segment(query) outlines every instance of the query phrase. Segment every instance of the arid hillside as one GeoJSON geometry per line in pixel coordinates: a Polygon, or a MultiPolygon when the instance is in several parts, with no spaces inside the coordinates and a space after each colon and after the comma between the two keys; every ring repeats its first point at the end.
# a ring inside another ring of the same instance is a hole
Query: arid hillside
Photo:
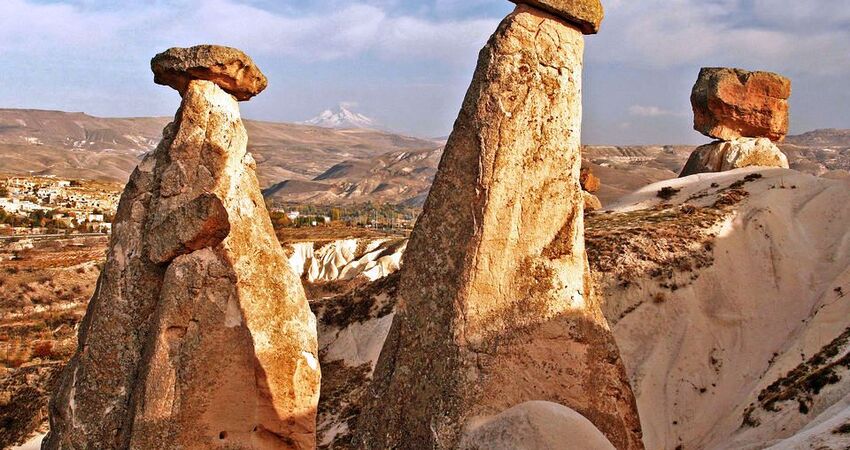
{"type": "MultiPolygon", "coordinates": [[[[161,138],[162,129],[171,118],[98,118],[81,113],[35,110],[0,109],[0,170],[6,173],[21,174],[57,175],[62,177],[96,179],[125,182],[143,154],[155,148],[161,138]]],[[[435,149],[441,145],[436,142],[378,131],[359,129],[332,129],[303,125],[245,120],[245,124],[249,134],[249,149],[258,163],[261,186],[266,187],[284,180],[312,180],[337,164],[347,161],[361,161],[393,152],[435,149]]]]}
{"type": "MultiPolygon", "coordinates": [[[[369,129],[335,129],[295,124],[264,122],[245,120],[249,138],[249,150],[257,161],[260,183],[267,198],[277,202],[335,205],[368,202],[398,204],[419,208],[427,194],[441,156],[444,142],[416,138],[369,129]]],[[[81,113],[35,110],[0,109],[0,168],[4,173],[51,175],[125,182],[142,155],[155,147],[169,118],[98,118],[81,113]]],[[[598,195],[604,206],[647,184],[677,177],[693,148],[689,146],[584,146],[583,159],[603,181],[598,195]]],[[[787,154],[792,168],[807,173],[835,178],[844,177],[850,169],[850,130],[817,130],[797,136],[789,136],[780,148],[787,154]]]]}

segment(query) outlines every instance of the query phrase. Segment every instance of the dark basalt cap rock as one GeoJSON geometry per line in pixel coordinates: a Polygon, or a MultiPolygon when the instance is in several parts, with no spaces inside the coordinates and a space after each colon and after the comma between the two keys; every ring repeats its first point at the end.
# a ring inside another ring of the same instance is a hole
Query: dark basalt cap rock
{"type": "Polygon", "coordinates": [[[604,9],[600,0],[509,0],[518,4],[525,4],[542,10],[558,17],[574,25],[586,35],[598,33],[602,21],[604,17],[604,9]]]}
{"type": "Polygon", "coordinates": [[[154,74],[154,83],[171,86],[183,95],[190,81],[195,80],[207,80],[213,82],[240,101],[248,100],[263,91],[268,85],[267,78],[245,53],[235,48],[213,45],[199,45],[188,48],[171,48],[155,56],[151,61],[151,68],[154,74]]]}

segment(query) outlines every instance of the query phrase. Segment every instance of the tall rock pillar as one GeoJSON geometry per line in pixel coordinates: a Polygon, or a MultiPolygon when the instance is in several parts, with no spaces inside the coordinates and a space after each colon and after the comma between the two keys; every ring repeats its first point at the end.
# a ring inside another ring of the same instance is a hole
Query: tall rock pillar
{"type": "Polygon", "coordinates": [[[642,449],[636,405],[616,345],[591,286],[584,245],[582,192],[579,182],[583,47],[583,32],[595,33],[603,16],[599,0],[542,0],[523,2],[502,23],[481,52],[475,74],[446,147],[433,187],[410,239],[401,275],[398,311],[377,366],[366,409],[361,414],[355,434],[365,448],[457,448],[470,428],[516,405],[535,399],[565,405],[587,418],[619,449],[642,449]]]}
{"type": "Polygon", "coordinates": [[[106,263],[80,329],[79,348],[65,370],[50,407],[51,429],[43,448],[225,449],[315,448],[315,417],[320,378],[317,357],[316,325],[297,276],[291,270],[275,235],[255,176],[255,162],[246,150],[247,138],[237,103],[263,91],[267,81],[249,58],[238,50],[214,46],[200,46],[187,49],[172,49],[153,58],[154,81],[175,87],[183,99],[174,121],[165,128],[162,143],[137,166],[120,200],[106,263]]]}

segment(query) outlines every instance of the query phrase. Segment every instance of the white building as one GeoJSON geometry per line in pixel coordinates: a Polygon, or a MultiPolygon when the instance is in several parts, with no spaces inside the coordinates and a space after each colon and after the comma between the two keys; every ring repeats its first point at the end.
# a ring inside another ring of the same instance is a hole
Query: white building
{"type": "Polygon", "coordinates": [[[48,208],[42,206],[32,202],[26,201],[21,201],[17,199],[0,198],[0,208],[9,213],[17,214],[22,213],[26,213],[39,210],[47,210],[48,208]]]}

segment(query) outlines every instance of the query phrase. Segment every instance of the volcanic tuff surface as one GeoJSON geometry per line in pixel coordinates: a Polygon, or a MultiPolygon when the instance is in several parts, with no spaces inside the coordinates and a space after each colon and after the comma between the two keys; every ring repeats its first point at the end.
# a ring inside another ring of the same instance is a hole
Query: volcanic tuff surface
{"type": "Polygon", "coordinates": [[[51,403],[51,430],[45,448],[208,448],[223,444],[231,448],[312,448],[315,444],[315,415],[320,383],[315,321],[298,278],[291,270],[275,235],[256,180],[254,159],[246,151],[247,137],[235,98],[210,81],[193,80],[183,92],[183,101],[173,123],[166,127],[160,145],[142,160],[126,187],[117,212],[106,263],[80,329],[78,350],[64,371],[51,403]]]}
{"type": "Polygon", "coordinates": [[[480,54],[478,65],[425,205],[409,241],[399,283],[397,309],[354,431],[355,441],[368,448],[456,448],[477,423],[530,400],[546,400],[571,408],[592,422],[610,442],[623,449],[642,448],[634,402],[615,345],[589,281],[583,242],[583,199],[579,180],[583,36],[578,30],[537,9],[521,5],[503,21],[480,54]]]}
{"type": "MultiPolygon", "coordinates": [[[[713,442],[704,448],[746,448],[745,443],[759,442],[759,447],[800,445],[804,448],[844,448],[850,445],[850,436],[843,425],[850,421],[850,412],[841,393],[850,389],[850,375],[841,360],[850,350],[845,339],[848,313],[846,274],[850,269],[843,242],[847,239],[845,208],[834,207],[850,202],[847,182],[814,178],[794,171],[751,169],[700,175],[649,187],[628,201],[608,205],[615,211],[590,215],[587,219],[588,258],[609,298],[605,308],[637,395],[648,445],[691,448],[686,442],[713,442]],[[663,186],[681,190],[664,202],[656,196],[663,186]],[[748,334],[760,329],[771,330],[757,346],[748,334]],[[759,378],[741,388],[743,372],[759,378]],[[779,272],[778,289],[770,278],[775,264],[779,272]],[[733,445],[724,443],[730,429],[736,428],[733,445]],[[726,424],[714,430],[712,423],[728,416],[726,424]],[[788,302],[795,305],[793,311],[780,310],[788,302]],[[788,334],[776,327],[790,326],[788,334]]],[[[358,294],[315,301],[325,389],[319,408],[319,442],[340,449],[349,437],[348,427],[360,409],[359,396],[366,388],[393,314],[397,276],[358,286],[358,294]]],[[[316,243],[316,262],[298,266],[306,272],[343,274],[372,243],[358,241],[351,260],[345,257],[346,240],[316,243]]],[[[84,263],[95,277],[102,244],[84,247],[91,254],[70,264],[84,263]]],[[[34,264],[38,256],[23,252],[24,264],[34,264]]],[[[18,318],[22,327],[27,325],[36,316],[18,318]]],[[[16,262],[5,261],[4,269],[16,262]]]]}
{"type": "Polygon", "coordinates": [[[842,449],[850,446],[848,394],[850,387],[850,302],[846,295],[850,281],[850,236],[846,224],[850,218],[850,209],[840,206],[850,202],[848,182],[825,179],[785,169],[748,168],[719,173],[697,175],[650,185],[610,206],[611,213],[594,215],[588,222],[587,242],[591,263],[607,300],[604,308],[621,350],[637,398],[646,448],[693,448],[716,449],[770,448],[842,449]]]}
{"type": "Polygon", "coordinates": [[[789,168],[788,159],[776,145],[766,138],[738,138],[731,141],[718,141],[698,147],[694,151],[680,174],[681,177],[708,172],[721,172],[751,166],[789,168]]]}
{"type": "MultiPolygon", "coordinates": [[[[610,211],[588,215],[586,223],[587,252],[596,282],[604,294],[603,310],[612,327],[637,398],[647,448],[743,449],[748,448],[846,448],[850,443],[850,401],[846,395],[850,390],[850,296],[850,255],[846,208],[835,208],[850,201],[849,181],[823,179],[791,170],[748,168],[719,173],[697,175],[648,186],[610,206],[610,211]]],[[[322,349],[333,369],[326,374],[347,413],[322,416],[321,441],[343,447],[350,440],[349,427],[359,412],[375,361],[368,358],[380,348],[398,296],[398,277],[394,276],[358,288],[358,293],[318,302],[322,349]]],[[[319,411],[333,410],[329,403],[319,411]]]]}

